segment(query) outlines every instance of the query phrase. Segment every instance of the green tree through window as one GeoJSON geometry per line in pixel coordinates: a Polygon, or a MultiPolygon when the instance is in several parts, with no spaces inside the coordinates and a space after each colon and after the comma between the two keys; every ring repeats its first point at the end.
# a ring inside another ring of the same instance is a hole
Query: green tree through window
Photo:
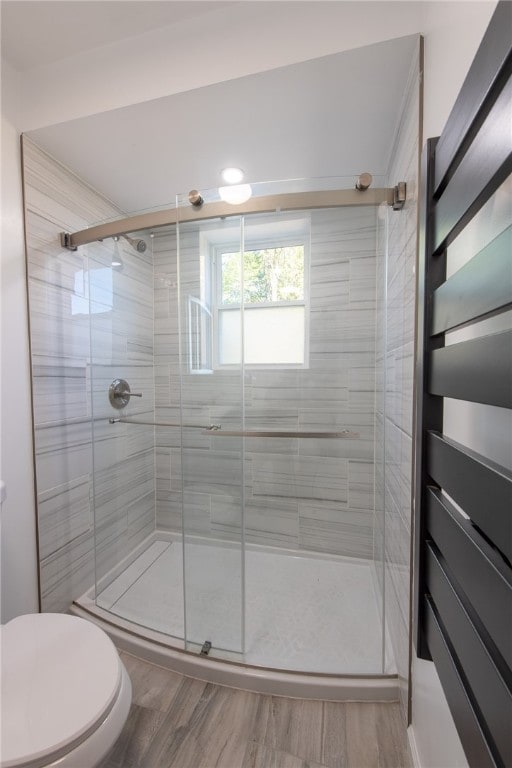
{"type": "MultiPolygon", "coordinates": [[[[300,300],[304,298],[304,245],[295,245],[249,251],[244,251],[244,303],[251,304],[300,300]]],[[[240,304],[241,292],[241,252],[222,253],[221,284],[221,304],[240,304]]]]}

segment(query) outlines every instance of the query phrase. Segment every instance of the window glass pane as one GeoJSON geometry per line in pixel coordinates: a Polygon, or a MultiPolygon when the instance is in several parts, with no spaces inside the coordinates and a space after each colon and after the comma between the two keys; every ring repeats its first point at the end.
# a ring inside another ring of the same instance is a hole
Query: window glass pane
{"type": "Polygon", "coordinates": [[[271,302],[304,299],[304,247],[300,245],[249,251],[244,252],[244,299],[245,303],[271,302]]]}
{"type": "MultiPolygon", "coordinates": [[[[304,299],[304,245],[295,245],[274,248],[262,249],[244,252],[244,302],[249,303],[263,303],[304,299]]],[[[221,304],[240,303],[240,253],[222,253],[222,289],[221,304]]]]}
{"type": "Polygon", "coordinates": [[[241,328],[240,310],[225,310],[218,313],[218,363],[221,365],[229,365],[240,364],[241,328]]]}
{"type": "Polygon", "coordinates": [[[241,304],[241,257],[240,252],[236,253],[223,253],[221,256],[221,304],[241,304]]]}
{"type": "Polygon", "coordinates": [[[304,307],[274,307],[268,308],[246,309],[244,314],[245,362],[249,364],[304,364],[304,307]]]}
{"type": "MultiPolygon", "coordinates": [[[[282,307],[246,309],[244,313],[245,364],[268,365],[304,365],[305,333],[304,329],[305,313],[304,307],[282,307]]],[[[220,310],[219,314],[218,353],[218,364],[223,365],[231,365],[240,364],[240,312],[236,310],[220,310]]]]}

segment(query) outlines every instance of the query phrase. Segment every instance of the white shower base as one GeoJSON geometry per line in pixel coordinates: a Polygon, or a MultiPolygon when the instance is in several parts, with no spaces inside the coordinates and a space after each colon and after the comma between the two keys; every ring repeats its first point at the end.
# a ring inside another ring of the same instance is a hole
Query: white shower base
{"type": "MultiPolygon", "coordinates": [[[[369,561],[310,553],[305,554],[247,544],[245,551],[245,653],[242,636],[242,574],[240,545],[191,537],[187,540],[185,561],[187,638],[200,646],[206,639],[212,642],[212,656],[251,665],[274,669],[337,675],[395,675],[395,669],[387,642],[386,659],[383,666],[382,623],[371,565],[369,561]]],[[[156,532],[137,557],[97,595],[96,607],[118,617],[125,629],[132,624],[148,628],[160,638],[168,636],[169,645],[184,649],[183,547],[180,537],[156,532]]],[[[194,649],[188,642],[186,649],[194,649]]]]}

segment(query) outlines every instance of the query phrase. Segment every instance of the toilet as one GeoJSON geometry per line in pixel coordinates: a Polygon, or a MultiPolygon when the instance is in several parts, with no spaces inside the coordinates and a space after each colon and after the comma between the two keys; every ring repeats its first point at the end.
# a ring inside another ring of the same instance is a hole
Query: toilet
{"type": "MultiPolygon", "coordinates": [[[[1,665],[0,688],[0,768],[96,768],[108,754],[118,738],[127,719],[132,699],[131,681],[114,645],[105,632],[87,620],[65,614],[40,613],[18,616],[0,627],[0,653],[1,665]]],[[[0,511],[5,497],[5,484],[0,481],[0,511]]]]}
{"type": "Polygon", "coordinates": [[[1,627],[1,725],[0,768],[39,768],[54,766],[61,768],[94,768],[105,758],[119,736],[127,718],[131,703],[131,682],[115,647],[105,632],[86,620],[68,615],[44,613],[19,616],[1,627]]]}

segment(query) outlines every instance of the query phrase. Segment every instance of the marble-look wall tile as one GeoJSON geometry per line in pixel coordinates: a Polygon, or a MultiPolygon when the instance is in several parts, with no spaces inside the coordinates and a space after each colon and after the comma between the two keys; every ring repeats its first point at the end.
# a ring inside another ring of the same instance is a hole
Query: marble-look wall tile
{"type": "Polygon", "coordinates": [[[348,469],[346,460],[273,454],[261,455],[257,454],[252,457],[252,487],[254,496],[275,496],[302,499],[313,499],[329,501],[348,501],[348,469]]]}
{"type": "Polygon", "coordinates": [[[30,141],[24,137],[24,173],[26,212],[28,281],[33,377],[35,441],[42,610],[63,611],[151,532],[155,523],[154,438],[147,430],[135,431],[124,425],[108,425],[107,418],[115,413],[107,399],[108,386],[115,377],[127,378],[134,392],[140,389],[145,393],[142,401],[132,400],[126,412],[132,415],[153,412],[153,269],[151,248],[144,254],[136,253],[126,242],[118,242],[124,268],[120,272],[112,269],[113,242],[109,240],[84,246],[72,253],[60,246],[60,232],[80,230],[103,220],[119,217],[123,213],[30,141]],[[96,471],[95,484],[92,477],[93,465],[96,471]]]}
{"type": "Polygon", "coordinates": [[[210,494],[214,496],[221,495],[236,499],[241,498],[242,466],[242,460],[241,451],[209,450],[197,450],[186,448],[183,450],[181,463],[182,467],[181,478],[175,483],[171,475],[171,488],[176,491],[178,483],[182,482],[184,490],[210,494]]]}
{"type": "Polygon", "coordinates": [[[44,559],[83,534],[92,534],[94,521],[89,499],[89,475],[86,474],[38,494],[39,530],[39,545],[40,557],[44,559]]]}
{"type": "Polygon", "coordinates": [[[35,430],[35,447],[37,484],[38,492],[45,492],[92,472],[92,430],[90,421],[67,424],[47,424],[35,430]]]}
{"type": "Polygon", "coordinates": [[[372,558],[372,542],[373,514],[371,510],[353,509],[342,503],[324,503],[299,501],[299,524],[301,548],[322,552],[328,552],[347,556],[372,558]]]}
{"type": "Polygon", "coordinates": [[[167,531],[181,534],[183,529],[182,506],[182,498],[181,493],[173,492],[156,491],[156,526],[157,530],[167,531]]]}
{"type": "Polygon", "coordinates": [[[81,361],[55,358],[47,363],[39,357],[34,355],[32,369],[33,396],[36,425],[61,420],[82,419],[88,417],[87,378],[86,366],[81,361]]]}
{"type": "MultiPolygon", "coordinates": [[[[183,495],[183,531],[185,535],[193,535],[210,536],[212,531],[212,507],[215,497],[208,493],[201,493],[194,491],[184,490],[183,495]]],[[[229,497],[226,497],[229,503],[233,500],[229,497]]]]}
{"type": "Polygon", "coordinates": [[[70,602],[74,597],[82,594],[84,590],[90,588],[95,582],[95,557],[94,536],[92,532],[86,532],[62,546],[52,554],[42,559],[40,563],[41,595],[43,610],[49,612],[62,612],[69,608],[70,602]]]}
{"type": "Polygon", "coordinates": [[[271,499],[254,497],[246,500],[245,511],[245,534],[247,542],[260,544],[267,543],[273,546],[281,546],[292,549],[298,549],[300,544],[300,538],[298,504],[297,500],[289,498],[275,498],[271,499]]]}
{"type": "Polygon", "coordinates": [[[360,461],[350,460],[348,463],[348,485],[349,489],[348,506],[354,509],[372,510],[374,501],[374,465],[372,456],[372,461],[360,461]]]}
{"type": "Polygon", "coordinates": [[[219,538],[237,541],[241,541],[243,525],[245,533],[245,542],[263,544],[267,543],[273,546],[283,546],[287,548],[297,549],[299,540],[298,521],[298,501],[276,497],[266,498],[247,497],[243,500],[219,496],[214,496],[211,503],[211,528],[212,534],[219,538]]]}

